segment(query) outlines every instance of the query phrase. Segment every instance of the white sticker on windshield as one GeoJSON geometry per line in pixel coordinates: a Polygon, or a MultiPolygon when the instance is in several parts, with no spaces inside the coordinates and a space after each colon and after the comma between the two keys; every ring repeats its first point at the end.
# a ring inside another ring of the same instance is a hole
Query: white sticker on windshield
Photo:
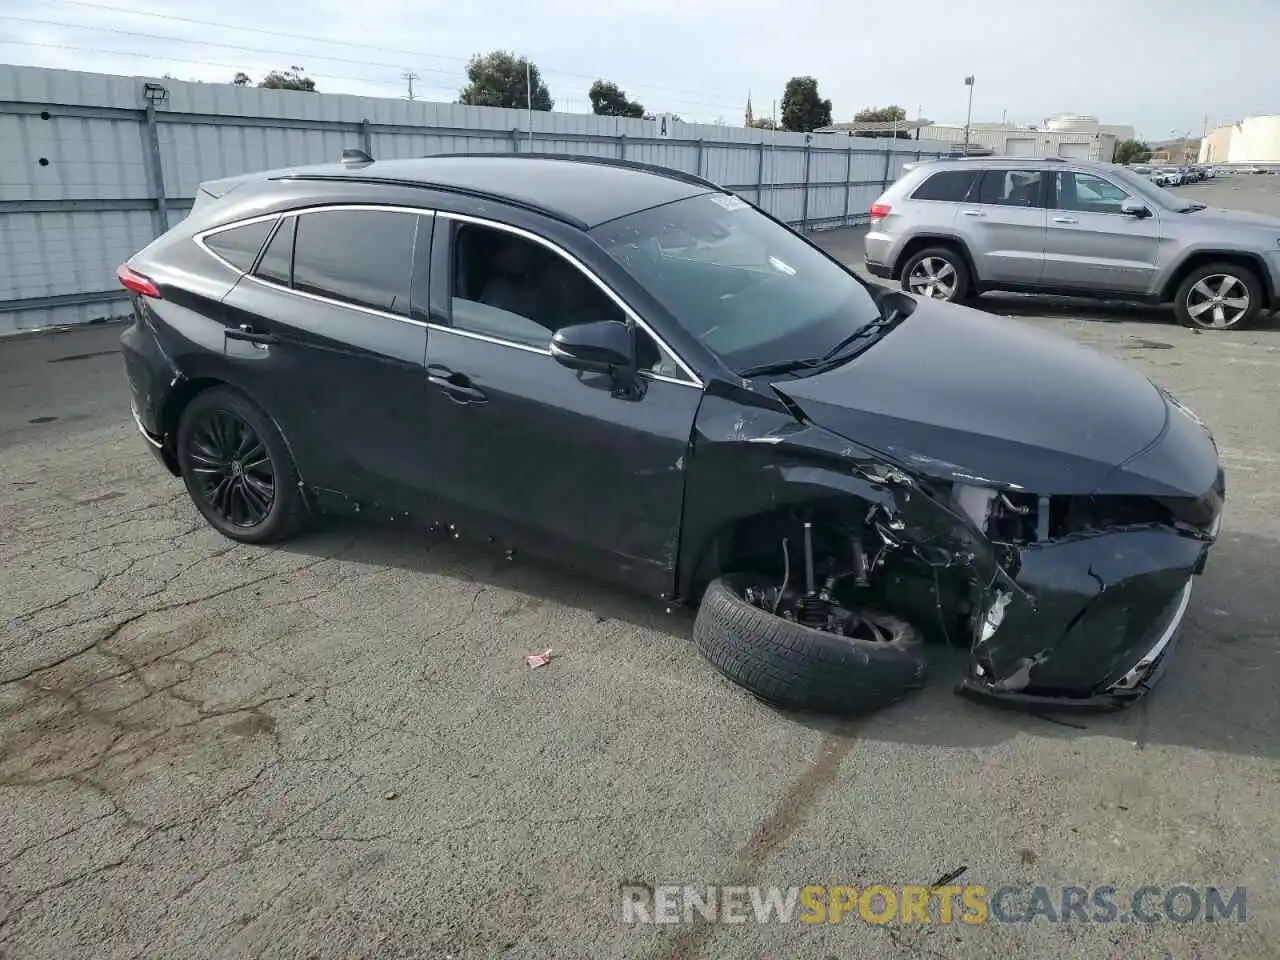
{"type": "Polygon", "coordinates": [[[712,196],[713,201],[726,210],[731,211],[735,211],[747,208],[748,204],[740,198],[734,195],[724,194],[717,194],[712,196]]]}
{"type": "Polygon", "coordinates": [[[795,268],[774,256],[770,256],[768,260],[771,266],[776,270],[789,276],[794,276],[797,272],[795,268]]]}

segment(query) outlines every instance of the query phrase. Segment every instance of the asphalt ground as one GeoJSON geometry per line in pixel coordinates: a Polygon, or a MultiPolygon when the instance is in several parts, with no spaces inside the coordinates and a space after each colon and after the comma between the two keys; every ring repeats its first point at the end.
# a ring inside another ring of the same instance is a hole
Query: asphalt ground
{"type": "MultiPolygon", "coordinates": [[[[1194,594],[1177,654],[1157,691],[1126,713],[1055,721],[980,707],[953,694],[964,654],[934,650],[929,687],[891,709],[855,722],[831,722],[772,711],[714,673],[690,642],[691,617],[574,577],[405,529],[334,522],[276,550],[238,546],[210,531],[135,433],[113,326],[0,341],[0,956],[7,958],[402,957],[711,958],[1044,957],[1272,957],[1280,955],[1280,646],[1280,418],[1273,393],[1280,370],[1280,324],[1229,334],[1198,334],[1175,325],[1168,310],[990,296],[978,304],[1119,355],[1183,398],[1215,429],[1229,477],[1224,533],[1194,594]],[[840,924],[624,924],[621,884],[927,884],[962,870],[958,884],[1050,888],[1116,886],[1122,909],[1137,887],[1248,888],[1245,921],[872,924],[850,914],[840,924]],[[550,648],[551,664],[530,670],[523,657],[550,648]]],[[[1280,212],[1280,178],[1238,178],[1184,189],[1214,203],[1280,212]]],[[[861,254],[856,230],[820,238],[854,262],[861,254]]]]}

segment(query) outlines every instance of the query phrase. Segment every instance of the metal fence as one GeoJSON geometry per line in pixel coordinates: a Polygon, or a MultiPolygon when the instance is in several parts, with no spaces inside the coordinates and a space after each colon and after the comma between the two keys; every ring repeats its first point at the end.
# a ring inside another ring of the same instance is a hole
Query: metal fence
{"type": "Polygon", "coordinates": [[[878,193],[901,174],[903,163],[946,153],[942,143],[785,133],[734,127],[653,121],[261,89],[0,65],[0,332],[92,321],[123,313],[123,292],[114,279],[115,266],[186,215],[200,182],[254,171],[336,160],[345,147],[360,147],[379,160],[449,152],[522,152],[586,154],[631,159],[697,173],[729,188],[801,230],[860,223],[878,193]]]}

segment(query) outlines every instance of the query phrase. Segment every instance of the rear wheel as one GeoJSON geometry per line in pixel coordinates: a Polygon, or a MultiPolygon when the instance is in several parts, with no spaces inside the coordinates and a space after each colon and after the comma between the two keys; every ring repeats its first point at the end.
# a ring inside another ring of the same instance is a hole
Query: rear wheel
{"type": "Polygon", "coordinates": [[[1263,305],[1263,293],[1261,285],[1252,271],[1233,263],[1213,263],[1196,269],[1187,276],[1179,287],[1175,300],[1175,312],[1180,323],[1189,327],[1212,330],[1240,329],[1249,325],[1255,320],[1263,305]]]}
{"type": "Polygon", "coordinates": [[[962,257],[953,249],[946,247],[934,247],[919,251],[904,264],[901,274],[901,284],[903,289],[918,296],[952,302],[963,301],[968,294],[970,283],[969,272],[962,257]]]}
{"type": "Polygon", "coordinates": [[[177,439],[177,457],[180,471],[192,502],[211,525],[226,537],[245,543],[259,544],[287,539],[301,530],[307,518],[307,508],[299,486],[299,478],[285,442],[270,418],[242,395],[230,389],[219,387],[202,392],[191,401],[181,415],[177,439]]]}

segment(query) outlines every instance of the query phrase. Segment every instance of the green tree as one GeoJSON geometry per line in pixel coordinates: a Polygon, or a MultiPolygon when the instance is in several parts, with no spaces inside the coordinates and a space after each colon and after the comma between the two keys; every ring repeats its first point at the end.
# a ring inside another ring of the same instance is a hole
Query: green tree
{"type": "Polygon", "coordinates": [[[251,83],[251,79],[248,74],[241,72],[237,72],[234,77],[232,83],[238,86],[246,86],[251,83]]]}
{"type": "Polygon", "coordinates": [[[1135,139],[1128,139],[1117,144],[1114,157],[1115,162],[1123,164],[1144,163],[1150,160],[1152,151],[1146,143],[1135,139]]]}
{"type": "Polygon", "coordinates": [[[532,91],[532,108],[541,111],[550,111],[554,103],[536,65],[530,63],[526,57],[517,57],[511,52],[500,50],[483,55],[473,56],[467,65],[468,84],[460,93],[459,100],[461,104],[525,109],[529,104],[530,80],[532,91]]]}
{"type": "MultiPolygon", "coordinates": [[[[860,111],[854,116],[855,122],[880,123],[906,122],[906,110],[896,104],[881,108],[867,108],[860,111]]],[[[856,135],[866,137],[882,137],[886,138],[894,136],[893,130],[868,132],[858,131],[856,135]]],[[[898,139],[911,139],[910,131],[899,130],[896,135],[898,139]]]]}
{"type": "Polygon", "coordinates": [[[817,128],[830,125],[832,118],[831,101],[822,99],[819,94],[817,81],[813,76],[792,77],[787,83],[783,93],[781,117],[783,129],[795,132],[810,132],[817,128]]]}
{"type": "MultiPolygon", "coordinates": [[[[311,78],[304,76],[302,66],[292,65],[287,71],[270,71],[258,85],[259,87],[269,89],[296,90],[313,92],[317,91],[315,83],[311,78]]],[[[243,74],[238,74],[235,82],[239,82],[239,78],[243,74]]]]}
{"type": "Polygon", "coordinates": [[[642,104],[627,98],[626,93],[613,82],[597,79],[592,83],[589,92],[593,113],[597,115],[636,118],[644,117],[645,111],[642,104]]]}

